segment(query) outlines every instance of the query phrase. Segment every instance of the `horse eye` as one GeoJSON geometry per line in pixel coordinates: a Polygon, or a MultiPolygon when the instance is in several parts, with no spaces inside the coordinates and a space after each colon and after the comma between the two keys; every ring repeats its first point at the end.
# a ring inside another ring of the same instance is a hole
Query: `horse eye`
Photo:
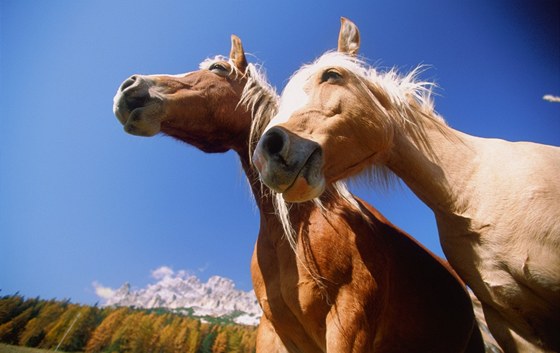
{"type": "Polygon", "coordinates": [[[222,76],[226,76],[229,74],[229,70],[223,65],[219,63],[214,63],[207,69],[210,71],[214,73],[222,76]]]}
{"type": "Polygon", "coordinates": [[[342,75],[338,72],[332,69],[329,69],[324,72],[321,77],[321,82],[326,82],[333,83],[338,82],[342,79],[342,75]]]}

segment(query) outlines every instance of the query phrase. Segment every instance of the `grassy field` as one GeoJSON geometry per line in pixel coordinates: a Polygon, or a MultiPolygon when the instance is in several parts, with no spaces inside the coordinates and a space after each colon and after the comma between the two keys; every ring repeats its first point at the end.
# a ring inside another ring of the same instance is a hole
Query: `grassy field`
{"type": "MultiPolygon", "coordinates": [[[[0,343],[0,353],[49,353],[54,352],[54,350],[50,350],[38,349],[26,347],[14,346],[0,343]]],[[[58,352],[63,353],[65,352],[58,351],[58,352]]]]}

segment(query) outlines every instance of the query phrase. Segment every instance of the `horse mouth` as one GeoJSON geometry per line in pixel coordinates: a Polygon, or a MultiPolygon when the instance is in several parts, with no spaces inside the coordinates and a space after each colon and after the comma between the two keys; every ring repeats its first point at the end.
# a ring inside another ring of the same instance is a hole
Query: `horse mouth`
{"type": "Polygon", "coordinates": [[[147,104],[138,106],[132,109],[127,105],[116,105],[114,110],[116,116],[123,126],[125,132],[133,135],[149,137],[157,134],[161,129],[160,106],[156,103],[152,103],[148,102],[147,104]]]}
{"type": "Polygon", "coordinates": [[[114,102],[114,107],[113,109],[115,114],[121,123],[124,125],[134,116],[135,112],[142,109],[149,105],[150,98],[145,96],[146,97],[132,97],[122,94],[117,96],[114,102]]]}
{"type": "Polygon", "coordinates": [[[285,188],[282,192],[286,201],[296,202],[307,201],[309,194],[323,188],[322,165],[322,150],[318,145],[309,155],[298,171],[293,179],[291,184],[285,188]]]}
{"type": "Polygon", "coordinates": [[[115,97],[113,108],[113,112],[114,114],[122,125],[124,125],[127,123],[130,113],[131,113],[126,106],[125,102],[122,98],[116,99],[118,97],[115,97]]]}
{"type": "Polygon", "coordinates": [[[134,133],[134,127],[135,123],[140,121],[141,119],[142,112],[144,109],[144,107],[140,107],[130,110],[128,110],[125,121],[124,120],[123,127],[124,125],[126,131],[130,133],[134,133]]]}

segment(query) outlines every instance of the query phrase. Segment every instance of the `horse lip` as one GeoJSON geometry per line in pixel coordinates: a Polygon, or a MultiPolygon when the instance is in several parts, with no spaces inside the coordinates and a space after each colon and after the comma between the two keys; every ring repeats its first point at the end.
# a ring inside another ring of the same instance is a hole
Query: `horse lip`
{"type": "Polygon", "coordinates": [[[134,125],[134,121],[139,119],[134,117],[137,116],[141,113],[142,108],[136,108],[132,111],[126,110],[127,114],[123,117],[125,119],[123,123],[122,119],[121,122],[123,125],[126,132],[131,134],[136,135],[138,134],[136,126],[134,125]]]}
{"type": "Polygon", "coordinates": [[[116,116],[123,126],[125,126],[130,123],[133,119],[133,116],[139,114],[140,110],[142,110],[142,106],[141,108],[136,108],[130,111],[126,105],[124,106],[120,106],[115,110],[115,114],[116,116]]]}
{"type": "Polygon", "coordinates": [[[308,177],[306,175],[302,175],[314,166],[310,164],[317,161],[317,158],[320,158],[322,151],[319,145],[317,145],[308,156],[295,176],[292,181],[281,193],[288,192],[292,188],[300,176],[309,181],[308,177]]]}
{"type": "Polygon", "coordinates": [[[129,121],[136,111],[141,110],[156,104],[161,104],[162,100],[161,98],[154,96],[150,94],[141,96],[135,96],[130,94],[125,91],[120,91],[114,98],[113,111],[116,116],[121,123],[121,124],[126,125],[129,121]]]}
{"type": "Polygon", "coordinates": [[[127,123],[130,112],[123,98],[122,94],[120,94],[115,97],[113,107],[113,112],[114,114],[121,123],[123,126],[127,123]]]}

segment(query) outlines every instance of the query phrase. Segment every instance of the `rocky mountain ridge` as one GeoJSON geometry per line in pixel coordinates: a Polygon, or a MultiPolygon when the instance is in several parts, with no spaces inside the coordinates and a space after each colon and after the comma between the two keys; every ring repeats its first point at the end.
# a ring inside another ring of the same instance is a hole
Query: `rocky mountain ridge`
{"type": "Polygon", "coordinates": [[[216,276],[210,277],[207,282],[202,282],[195,276],[181,272],[177,274],[170,271],[159,276],[157,282],[140,289],[135,289],[128,283],[123,284],[120,288],[113,290],[106,288],[112,294],[103,296],[106,301],[103,305],[108,306],[125,306],[148,309],[163,308],[197,317],[228,317],[237,323],[248,325],[258,325],[262,312],[253,291],[244,291],[236,289],[233,281],[224,277],[216,276]]]}

